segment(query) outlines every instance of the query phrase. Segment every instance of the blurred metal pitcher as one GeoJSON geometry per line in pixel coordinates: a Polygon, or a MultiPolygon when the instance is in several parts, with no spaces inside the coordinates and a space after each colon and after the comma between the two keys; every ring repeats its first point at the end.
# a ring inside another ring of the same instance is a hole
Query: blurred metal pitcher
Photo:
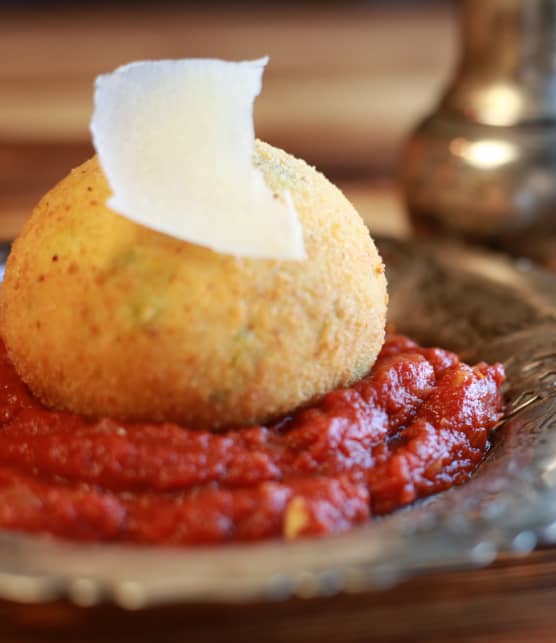
{"type": "Polygon", "coordinates": [[[514,253],[531,257],[556,270],[556,0],[462,0],[460,11],[461,33],[461,56],[454,78],[435,112],[424,120],[412,135],[405,148],[402,165],[402,184],[407,205],[417,232],[461,237],[468,240],[495,245],[514,253]]]}

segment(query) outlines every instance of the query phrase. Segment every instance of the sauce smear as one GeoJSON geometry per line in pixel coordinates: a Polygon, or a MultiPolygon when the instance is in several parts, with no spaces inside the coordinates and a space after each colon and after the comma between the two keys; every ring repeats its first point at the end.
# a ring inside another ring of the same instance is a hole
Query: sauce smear
{"type": "Polygon", "coordinates": [[[406,337],[391,335],[370,374],[351,387],[330,392],[318,402],[273,425],[242,428],[218,434],[168,424],[124,423],[108,418],[93,419],[46,409],[32,396],[13,369],[4,347],[0,344],[0,527],[30,532],[46,532],[62,538],[89,541],[117,541],[150,544],[192,545],[283,536],[293,538],[337,532],[468,480],[489,448],[488,434],[500,417],[503,405],[501,386],[505,377],[501,364],[468,366],[447,350],[421,348],[406,337]]]}

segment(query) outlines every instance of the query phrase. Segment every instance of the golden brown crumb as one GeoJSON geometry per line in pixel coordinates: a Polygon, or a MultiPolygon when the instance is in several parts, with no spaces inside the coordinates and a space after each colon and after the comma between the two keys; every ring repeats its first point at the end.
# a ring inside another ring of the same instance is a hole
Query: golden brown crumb
{"type": "Polygon", "coordinates": [[[174,421],[211,429],[262,422],[285,413],[337,386],[347,385],[370,370],[384,337],[386,283],[380,258],[359,215],[336,187],[306,163],[258,141],[254,161],[273,193],[290,192],[302,222],[308,259],[304,262],[244,259],[218,253],[144,228],[104,207],[110,189],[95,157],[69,174],[39,203],[16,243],[10,257],[0,300],[0,330],[20,376],[47,405],[91,415],[108,415],[133,420],[174,421]]]}

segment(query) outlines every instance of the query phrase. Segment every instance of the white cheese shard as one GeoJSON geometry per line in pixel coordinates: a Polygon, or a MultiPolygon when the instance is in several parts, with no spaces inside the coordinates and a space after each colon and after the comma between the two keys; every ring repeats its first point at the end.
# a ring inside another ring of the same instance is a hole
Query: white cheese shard
{"type": "Polygon", "coordinates": [[[289,193],[274,195],[252,162],[254,147],[253,103],[261,88],[263,71],[268,58],[253,61],[235,62],[207,59],[191,59],[137,62],[118,68],[115,72],[97,77],[95,89],[95,107],[91,125],[93,143],[112,192],[107,204],[113,210],[136,222],[160,232],[222,252],[244,257],[300,260],[305,258],[302,227],[289,193]]]}

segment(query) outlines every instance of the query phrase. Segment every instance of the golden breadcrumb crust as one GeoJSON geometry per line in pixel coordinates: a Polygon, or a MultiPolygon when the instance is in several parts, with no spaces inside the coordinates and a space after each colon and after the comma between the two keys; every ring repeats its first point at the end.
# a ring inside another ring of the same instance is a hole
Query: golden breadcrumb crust
{"type": "Polygon", "coordinates": [[[109,210],[105,205],[110,190],[95,157],[76,168],[40,201],[12,250],[0,298],[0,331],[18,372],[34,393],[48,406],[94,416],[106,415],[129,420],[175,421],[195,427],[215,429],[261,422],[285,413],[338,386],[347,385],[369,371],[383,342],[387,296],[383,264],[365,226],[351,204],[325,177],[302,161],[259,141],[254,158],[272,191],[290,191],[302,223],[308,258],[305,262],[245,259],[222,254],[149,230],[109,210]]]}

